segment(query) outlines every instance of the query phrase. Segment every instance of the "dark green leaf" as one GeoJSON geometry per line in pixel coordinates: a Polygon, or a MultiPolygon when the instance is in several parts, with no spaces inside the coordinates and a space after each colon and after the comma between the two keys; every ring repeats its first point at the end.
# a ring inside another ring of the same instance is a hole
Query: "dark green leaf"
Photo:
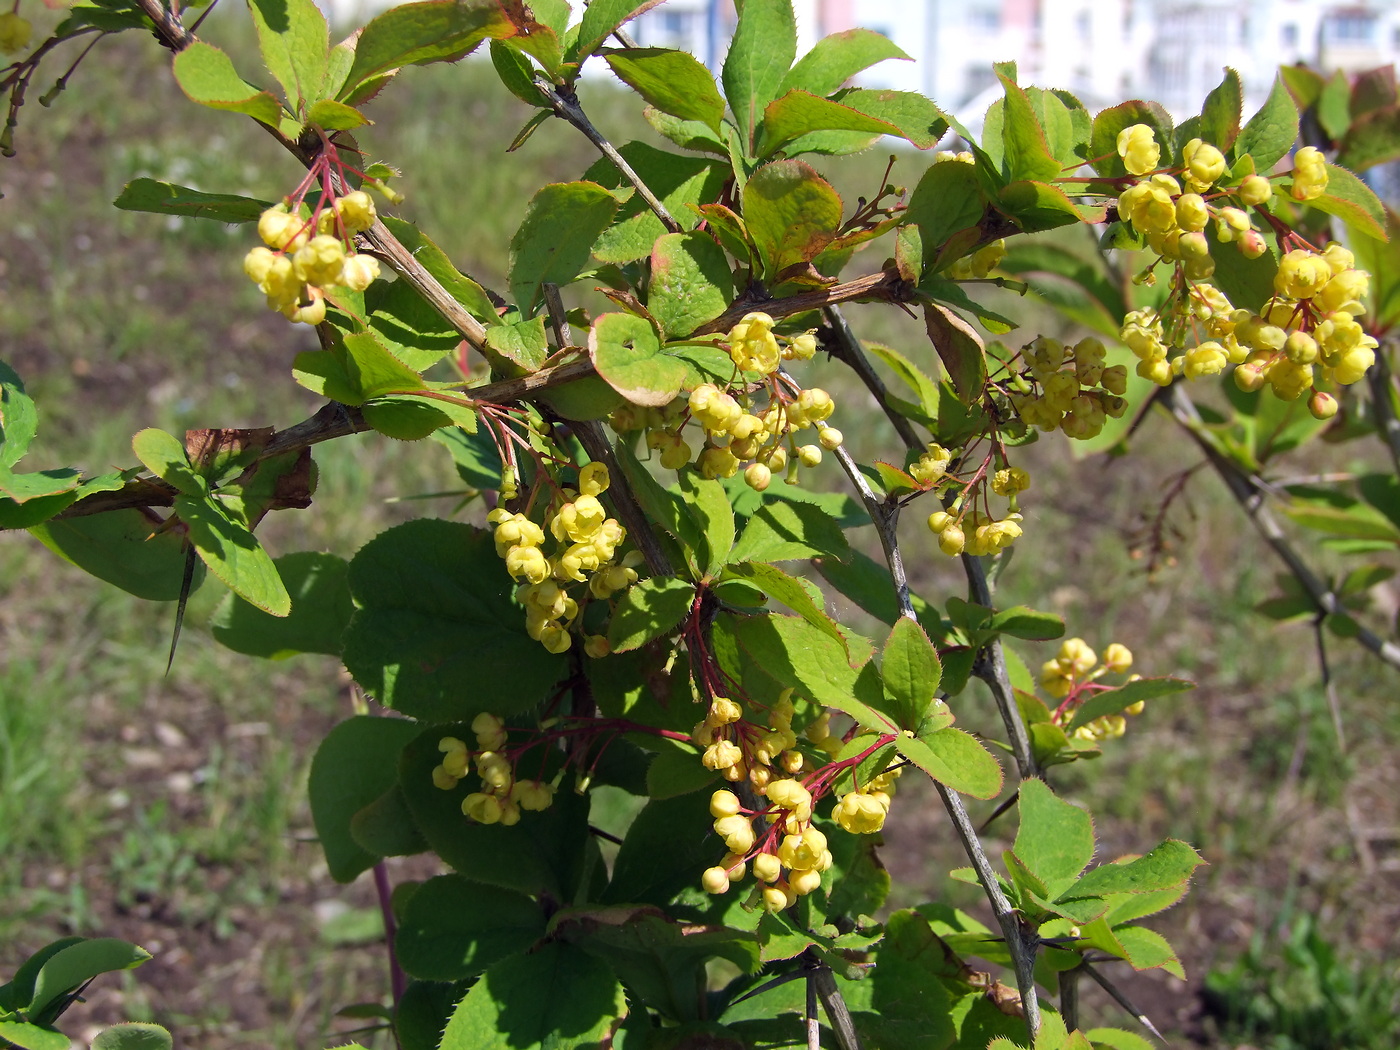
{"type": "Polygon", "coordinates": [[[268,202],[238,195],[209,193],[144,177],[129,182],[113,203],[119,209],[124,210],[206,218],[227,223],[255,223],[264,211],[272,205],[268,202]]]}
{"type": "Polygon", "coordinates": [[[881,677],[902,729],[917,730],[932,706],[938,702],[936,695],[942,674],[941,664],[936,650],[921,627],[912,620],[902,616],[894,625],[883,650],[881,677]]]}
{"type": "Polygon", "coordinates": [[[981,799],[992,799],[1000,793],[1003,782],[1003,773],[1000,764],[975,737],[953,727],[946,727],[916,738],[902,735],[895,737],[894,744],[898,751],[934,779],[957,791],[981,799]]]}
{"type": "Polygon", "coordinates": [[[626,1010],[622,988],[611,972],[579,948],[555,941],[530,954],[510,957],[492,966],[458,1005],[443,1034],[439,1050],[559,1050],[596,1046],[626,1010]]]}
{"type": "Polygon", "coordinates": [[[735,520],[733,511],[723,486],[717,481],[704,478],[692,469],[680,474],[679,484],[687,504],[701,529],[703,542],[703,560],[700,567],[703,575],[713,576],[728,563],[735,538],[735,520]]]}
{"type": "Polygon", "coordinates": [[[1205,863],[1193,848],[1182,842],[1168,839],[1147,854],[1125,863],[1100,865],[1082,877],[1063,894],[1064,898],[1099,896],[1115,893],[1145,893],[1169,888],[1187,880],[1195,868],[1205,863]]]}
{"type": "Polygon", "coordinates": [[[1400,159],[1400,106],[1391,105],[1359,117],[1346,129],[1337,158],[1338,164],[1354,171],[1363,171],[1373,166],[1400,159]]]}
{"type": "Polygon", "coordinates": [[[846,650],[847,644],[845,638],[830,617],[825,613],[802,580],[792,576],[764,561],[748,561],[730,565],[729,574],[749,580],[766,595],[791,609],[808,622],[828,635],[846,650]]]}
{"type": "Polygon", "coordinates": [[[480,321],[489,325],[500,323],[495,306],[482,287],[472,279],[460,273],[440,248],[414,225],[392,216],[381,216],[381,220],[401,243],[413,254],[414,258],[448,290],[458,302],[480,321]]]}
{"type": "Polygon", "coordinates": [[[115,1025],[105,1029],[96,1036],[91,1045],[92,1050],[171,1050],[173,1043],[170,1033],[159,1024],[130,1022],[115,1025]]]}
{"type": "Polygon", "coordinates": [[[753,514],[741,534],[730,556],[731,562],[754,561],[776,561],[825,556],[843,559],[848,555],[850,548],[840,525],[830,514],[811,504],[778,501],[766,503],[753,514]]]}
{"type": "Polygon", "coordinates": [[[805,135],[815,132],[834,130],[856,132],[867,135],[900,134],[900,129],[889,122],[870,116],[852,108],[800,90],[790,90],[767,106],[764,112],[762,137],[756,153],[762,157],[769,156],[805,135]]]}
{"type": "Polygon", "coordinates": [[[345,634],[346,666],[373,697],[414,717],[442,721],[469,719],[482,710],[508,716],[538,705],[567,668],[566,659],[548,653],[524,631],[524,610],[512,602],[514,586],[496,553],[490,534],[463,524],[437,520],[418,520],[387,530],[360,550],[350,565],[349,583],[359,607],[345,634]]]}
{"type": "Polygon", "coordinates": [[[896,126],[901,136],[920,149],[933,148],[948,130],[948,122],[945,115],[933,101],[916,92],[875,89],[848,89],[836,95],[835,100],[846,106],[896,126]]]}
{"type": "Polygon", "coordinates": [[[600,901],[611,904],[638,903],[665,906],[678,891],[697,882],[702,871],[719,860],[725,852],[723,843],[709,831],[712,821],[707,794],[697,791],[670,798],[647,802],[628,830],[613,867],[611,880],[600,901]]]}
{"type": "Polygon", "coordinates": [[[965,404],[974,404],[980,401],[987,377],[985,349],[981,339],[966,321],[949,309],[936,303],[926,303],[924,310],[925,326],[960,400],[965,404]]]}
{"type": "Polygon", "coordinates": [[[694,583],[675,577],[654,577],[639,582],[628,588],[619,600],[609,625],[609,641],[613,652],[626,652],[637,648],[675,628],[689,611],[695,599],[694,583]]]}
{"type": "Polygon", "coordinates": [[[1233,68],[1226,68],[1223,81],[1209,93],[1203,106],[1198,136],[1208,143],[1214,145],[1224,153],[1228,153],[1239,134],[1242,115],[1242,84],[1238,73],[1233,68]]]}
{"type": "Polygon", "coordinates": [[[85,939],[69,945],[47,958],[38,970],[31,999],[24,1008],[24,1014],[37,1023],[49,1023],[51,1008],[59,1004],[67,994],[75,991],[89,980],[102,974],[136,968],[152,958],[151,954],[135,944],[115,938],[85,939]]]}
{"type": "Polygon", "coordinates": [[[1025,91],[1004,74],[998,73],[1006,94],[1002,133],[1003,157],[1003,172],[1009,181],[1023,180],[1040,181],[1052,180],[1061,174],[1061,164],[1055,157],[1047,144],[1045,132],[1025,91]]]}
{"type": "Polygon", "coordinates": [[[21,1050],[70,1050],[72,1043],[68,1036],[53,1029],[25,1022],[0,1020],[0,1039],[6,1040],[7,1044],[17,1047],[21,1050]]]}
{"type": "Polygon", "coordinates": [[[618,206],[616,198],[603,187],[589,181],[546,185],[530,201],[525,220],[512,238],[510,246],[510,284],[512,296],[527,316],[532,315],[542,296],[541,285],[547,282],[562,286],[574,280],[588,265],[593,244],[611,222],[618,206]]]}
{"type": "MultiPolygon", "coordinates": [[[[173,601],[180,597],[186,561],[184,539],[173,531],[157,532],[157,526],[137,510],[131,509],[45,522],[30,531],[52,551],[94,576],[146,600],[173,601]]],[[[204,579],[204,567],[199,563],[192,584],[196,589],[204,579]]]]}
{"type": "Polygon", "coordinates": [[[1326,191],[1322,196],[1309,201],[1308,206],[1340,218],[1357,232],[1379,240],[1387,239],[1385,209],[1373,191],[1350,171],[1330,163],[1326,165],[1329,177],[1326,191]]]}
{"type": "Polygon", "coordinates": [[[226,596],[210,623],[211,632],[217,641],[234,651],[272,659],[280,659],[300,653],[321,653],[339,656],[341,649],[341,636],[351,617],[353,606],[347,581],[348,564],[336,555],[308,551],[289,554],[275,560],[278,571],[292,598],[291,614],[283,618],[272,617],[233,594],[226,596]]]}
{"type": "Polygon", "coordinates": [[[523,894],[470,881],[456,874],[431,878],[414,893],[403,913],[395,940],[396,955],[407,973],[423,980],[456,981],[475,977],[500,960],[527,950],[545,933],[546,919],[537,903],[523,894]]]}
{"type": "Polygon", "coordinates": [[[569,60],[580,63],[595,52],[618,27],[655,5],[659,0],[592,0],[585,7],[575,43],[569,50],[569,60]]]}
{"type": "Polygon", "coordinates": [[[403,66],[457,60],[476,48],[486,38],[506,38],[516,30],[498,0],[424,0],[394,7],[370,21],[359,35],[353,64],[337,97],[346,101],[361,84],[403,66]]]}
{"type": "Polygon", "coordinates": [[[1152,128],[1156,140],[1161,148],[1161,166],[1170,167],[1173,161],[1172,119],[1163,107],[1157,103],[1132,100],[1102,111],[1095,117],[1089,149],[1090,164],[1098,174],[1112,178],[1126,176],[1127,171],[1117,151],[1117,140],[1120,132],[1131,125],[1143,123],[1152,128]]]}
{"type": "Polygon", "coordinates": [[[908,222],[918,225],[923,240],[925,261],[930,261],[937,257],[938,249],[953,235],[961,231],[976,228],[986,212],[986,203],[975,166],[953,161],[932,164],[924,173],[911,195],[905,217],[908,222]]]}
{"type": "Polygon", "coordinates": [[[1077,710],[1068,727],[1071,731],[1102,716],[1117,714],[1134,703],[1193,689],[1195,684],[1186,680],[1174,678],[1143,678],[1128,683],[1117,689],[1097,692],[1077,710]]]}
{"type": "Polygon", "coordinates": [[[355,716],[335,726],[321,743],[312,762],[308,790],[313,820],[332,878],[347,884],[382,858],[361,846],[352,835],[352,821],[357,812],[373,803],[398,783],[398,757],[404,747],[423,731],[419,724],[402,719],[364,716],[355,716]]]}
{"type": "Polygon", "coordinates": [[[651,256],[651,278],[646,306],[666,337],[683,337],[717,317],[728,307],[735,294],[733,278],[724,252],[710,237],[702,233],[666,234],[656,241],[651,256]]]}

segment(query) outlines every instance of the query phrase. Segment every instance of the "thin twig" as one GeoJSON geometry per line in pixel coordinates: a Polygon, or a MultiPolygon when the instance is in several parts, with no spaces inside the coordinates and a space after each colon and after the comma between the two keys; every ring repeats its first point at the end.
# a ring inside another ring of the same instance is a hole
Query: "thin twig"
{"type": "Polygon", "coordinates": [[[1398,344],[1396,336],[1392,335],[1387,337],[1377,349],[1374,365],[1368,372],[1368,381],[1377,430],[1389,450],[1396,474],[1400,475],[1400,420],[1397,419],[1392,400],[1394,393],[1394,382],[1389,360],[1389,351],[1398,344]]]}
{"type": "Polygon", "coordinates": [[[807,1044],[807,1050],[820,1050],[820,1025],[817,1006],[818,1000],[816,973],[809,971],[806,978],[805,1013],[805,1024],[807,1044]]]}
{"type": "Polygon", "coordinates": [[[539,88],[556,114],[581,132],[612,163],[643,199],[668,231],[672,233],[684,232],[682,227],[613,145],[599,132],[586,115],[572,91],[556,89],[540,83],[539,88]]]}
{"type": "Polygon", "coordinates": [[[828,1019],[842,1050],[862,1050],[862,1045],[849,1010],[836,984],[834,974],[829,967],[822,965],[813,970],[812,979],[828,1019]]]}
{"type": "Polygon", "coordinates": [[[920,449],[925,445],[915,431],[912,423],[906,416],[894,410],[888,399],[888,391],[883,381],[871,365],[854,333],[839,306],[832,304],[823,310],[834,339],[824,347],[833,358],[841,361],[850,367],[870,392],[905,445],[911,449],[920,449]]]}
{"type": "Polygon", "coordinates": [[[1165,1038],[1146,1015],[1122,992],[1111,982],[1101,974],[1086,960],[1077,968],[1086,973],[1153,1035],[1161,1041],[1166,1042],[1165,1038]]]}
{"type": "MultiPolygon", "coordinates": [[[[1026,1022],[1032,1042],[1041,1025],[1035,986],[1034,969],[1038,941],[1033,931],[1026,928],[1002,889],[960,795],[940,782],[933,781],[990,903],[1011,955],[1026,1022]]],[[[917,622],[899,549],[896,531],[899,506],[880,501],[845,448],[837,446],[836,458],[859,493],[871,517],[881,541],[898,598],[902,616],[917,622]]]]}
{"type": "MultiPolygon", "coordinates": [[[[1266,506],[1264,485],[1218,451],[1202,432],[1202,423],[1193,403],[1177,383],[1167,389],[1163,402],[1176,420],[1194,440],[1260,534],[1287,567],[1320,612],[1331,615],[1349,615],[1334,592],[1321,580],[1303,560],[1266,506]]],[[[1400,646],[1381,638],[1358,622],[1355,639],[1365,648],[1394,668],[1400,669],[1400,646]]]]}
{"type": "Polygon", "coordinates": [[[1060,1008],[1061,1016],[1067,1030],[1073,1032],[1079,1028],[1079,1006],[1078,983],[1080,967],[1074,968],[1060,973],[1060,1008]]]}

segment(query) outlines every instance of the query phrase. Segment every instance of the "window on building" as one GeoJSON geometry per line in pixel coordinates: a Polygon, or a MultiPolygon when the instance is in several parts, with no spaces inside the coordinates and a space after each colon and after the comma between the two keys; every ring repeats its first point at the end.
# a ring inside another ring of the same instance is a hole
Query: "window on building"
{"type": "Polygon", "coordinates": [[[986,7],[973,7],[968,10],[968,22],[971,29],[976,32],[990,34],[998,32],[1001,27],[1000,11],[996,8],[986,7]]]}
{"type": "Polygon", "coordinates": [[[1297,47],[1299,38],[1299,27],[1293,23],[1286,23],[1281,28],[1280,36],[1282,46],[1289,48],[1293,48],[1297,47]]]}
{"type": "Polygon", "coordinates": [[[1331,14],[1324,22],[1324,34],[1328,42],[1347,45],[1367,45],[1373,42],[1376,19],[1374,15],[1363,11],[1348,11],[1331,14]]]}

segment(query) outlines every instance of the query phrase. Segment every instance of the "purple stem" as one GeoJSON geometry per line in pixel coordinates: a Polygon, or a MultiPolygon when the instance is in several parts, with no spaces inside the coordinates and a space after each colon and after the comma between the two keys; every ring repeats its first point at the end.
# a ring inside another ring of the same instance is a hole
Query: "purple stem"
{"type": "Polygon", "coordinates": [[[394,1006],[397,1007],[403,996],[406,985],[406,977],[398,962],[394,946],[396,931],[396,924],[391,905],[391,891],[385,863],[382,859],[373,868],[376,889],[383,919],[386,945],[390,966],[391,983],[394,1006]]]}

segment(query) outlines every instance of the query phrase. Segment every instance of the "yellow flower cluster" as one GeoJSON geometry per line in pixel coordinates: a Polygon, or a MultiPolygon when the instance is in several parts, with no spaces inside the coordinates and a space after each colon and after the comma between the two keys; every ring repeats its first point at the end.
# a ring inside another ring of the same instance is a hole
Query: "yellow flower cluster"
{"type": "Polygon", "coordinates": [[[796,750],[797,738],[791,724],[796,711],[791,700],[792,689],[785,689],[769,712],[767,732],[759,731],[752,723],[738,724],[744,720],[743,706],[728,697],[718,696],[712,697],[706,717],[692,729],[692,738],[703,748],[702,761],[705,767],[719,773],[732,783],[746,779],[760,791],[772,780],[774,765],[786,773],[795,774],[803,770],[804,760],[801,752],[796,750]]]}
{"type": "MultiPolygon", "coordinates": [[[[507,571],[522,584],[515,594],[526,610],[527,632],[553,654],[567,651],[572,645],[571,629],[582,606],[567,590],[570,584],[587,582],[590,596],[607,601],[637,580],[636,566],[643,560],[638,552],[631,552],[619,562],[615,561],[618,548],[625,539],[627,531],[608,513],[598,498],[611,483],[605,464],[591,463],[581,469],[577,494],[566,489],[549,519],[548,528],[557,545],[553,556],[545,555],[546,530],[524,514],[498,507],[488,514],[498,555],[504,559],[507,571]]],[[[584,647],[590,657],[607,655],[606,639],[591,636],[584,647]]]]}
{"type": "Polygon", "coordinates": [[[777,833],[764,836],[765,847],[750,857],[757,840],[750,817],[743,814],[738,797],[724,788],[713,792],[710,807],[716,833],[724,840],[728,853],[719,865],[707,869],[701,876],[702,886],[712,894],[726,893],[733,882],[743,878],[750,858],[756,880],[765,883],[761,896],[765,909],[773,913],[791,906],[798,898],[820,888],[822,873],[833,865],[825,834],[811,824],[813,799],[808,789],[796,779],[783,778],[771,781],[763,791],[771,805],[764,815],[769,825],[778,825],[777,833]]]}
{"type": "Polygon", "coordinates": [[[1071,438],[1088,439],[1100,434],[1108,418],[1120,418],[1126,410],[1127,369],[1124,365],[1106,366],[1106,348],[1097,338],[1086,338],[1069,347],[1057,340],[1042,336],[1025,348],[1026,372],[1017,380],[1026,389],[1011,394],[1011,404],[1023,421],[1044,431],[1059,429],[1071,438]]]}
{"type": "Polygon", "coordinates": [[[999,239],[984,246],[972,254],[956,260],[947,272],[947,276],[955,280],[979,279],[986,278],[1001,262],[1006,254],[1006,244],[1004,239],[999,239]]]}
{"type": "MultiPolygon", "coordinates": [[[[1133,665],[1132,651],[1119,643],[1112,643],[1105,649],[1101,666],[1098,656],[1082,638],[1072,638],[1063,642],[1056,656],[1042,665],[1039,684],[1051,696],[1062,700],[1077,688],[1094,681],[1106,674],[1124,674],[1133,665]]],[[[1091,741],[1121,737],[1125,733],[1126,721],[1121,714],[1103,716],[1075,729],[1075,739],[1091,741]]],[[[1131,715],[1140,714],[1145,702],[1139,701],[1124,709],[1131,715]]],[[[1076,705],[1057,713],[1057,720],[1068,722],[1076,705]]]]}
{"type": "Polygon", "coordinates": [[[265,245],[250,249],[244,260],[244,271],[267,297],[268,306],[293,321],[315,325],[324,320],[326,309],[323,288],[336,285],[355,291],[364,291],[379,275],[379,262],[371,256],[353,252],[352,234],[369,228],[376,219],[375,205],[365,191],[356,191],[337,198],[331,207],[324,208],[314,217],[304,214],[301,207],[294,213],[284,202],[262,212],[257,229],[265,245]]]}
{"type": "Polygon", "coordinates": [[[723,387],[714,383],[701,383],[687,397],[659,410],[643,410],[628,405],[614,413],[609,422],[620,433],[646,428],[648,448],[659,453],[661,466],[678,471],[693,460],[705,478],[730,478],[742,471],[746,482],[758,492],[768,488],[774,474],[786,471],[788,483],[796,483],[801,466],[814,467],[823,459],[823,450],[835,450],[844,440],[840,431],[826,424],[836,406],[827,391],[816,388],[788,393],[784,381],[774,377],[782,361],[809,360],[817,350],[815,336],[808,331],[781,342],[773,331],[773,319],[765,313],[749,313],[726,336],[730,357],[738,371],[762,376],[764,381],[753,385],[740,376],[723,387]],[[698,456],[683,435],[685,423],[693,417],[706,435],[698,456]],[[796,434],[807,427],[816,428],[817,442],[799,445],[796,434]],[[767,391],[766,404],[759,401],[759,393],[767,391]]]}
{"type": "Polygon", "coordinates": [[[833,817],[844,830],[854,834],[873,834],[882,830],[890,808],[895,787],[894,783],[903,769],[888,770],[872,779],[862,788],[857,788],[846,793],[833,809],[833,817]]]}
{"type": "Polygon", "coordinates": [[[477,823],[511,825],[519,822],[522,811],[541,811],[548,808],[553,801],[554,785],[539,780],[517,779],[511,760],[501,753],[508,739],[503,720],[494,714],[483,712],[473,720],[471,727],[479,747],[474,752],[459,738],[445,737],[438,743],[444,759],[432,772],[434,785],[441,789],[450,791],[466,776],[473,761],[483,789],[469,794],[462,801],[462,812],[477,823]]]}
{"type": "MultiPolygon", "coordinates": [[[[1137,373],[1165,386],[1178,374],[1190,379],[1222,373],[1228,363],[1236,365],[1234,380],[1242,390],[1258,390],[1267,382],[1275,395],[1284,400],[1296,400],[1321,380],[1347,386],[1360,380],[1374,363],[1377,343],[1354,318],[1365,311],[1362,301],[1369,291],[1369,274],[1355,268],[1352,253],[1334,242],[1321,253],[1299,248],[1285,253],[1274,280],[1274,294],[1260,314],[1234,308],[1219,290],[1209,285],[1193,285],[1175,320],[1204,330],[1211,338],[1169,358],[1169,348],[1160,313],[1150,310],[1134,311],[1125,318],[1121,337],[1140,360],[1137,373]]],[[[1336,399],[1323,391],[1314,391],[1308,407],[1320,419],[1336,413],[1336,399]]]]}
{"type": "Polygon", "coordinates": [[[1290,194],[1295,200],[1304,201],[1316,199],[1324,193],[1328,184],[1329,177],[1324,157],[1317,148],[1308,146],[1299,149],[1295,155],[1290,194]]]}

